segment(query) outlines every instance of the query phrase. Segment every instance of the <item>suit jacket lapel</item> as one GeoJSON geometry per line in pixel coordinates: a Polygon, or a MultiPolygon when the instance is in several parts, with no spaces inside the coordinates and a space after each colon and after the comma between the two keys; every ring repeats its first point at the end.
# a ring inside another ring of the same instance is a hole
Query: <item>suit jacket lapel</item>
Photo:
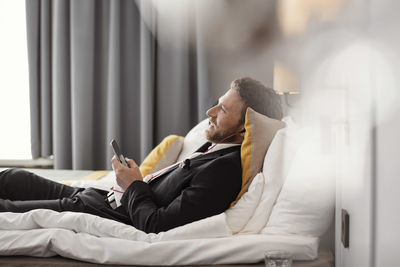
{"type": "Polygon", "coordinates": [[[200,147],[200,148],[195,151],[196,152],[203,152],[207,151],[207,149],[211,146],[211,142],[207,142],[200,147]]]}

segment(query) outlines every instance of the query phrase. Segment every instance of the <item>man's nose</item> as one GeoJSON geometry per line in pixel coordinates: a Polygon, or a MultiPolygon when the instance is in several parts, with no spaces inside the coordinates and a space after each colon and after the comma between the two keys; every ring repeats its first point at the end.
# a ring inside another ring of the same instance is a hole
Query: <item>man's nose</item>
{"type": "Polygon", "coordinates": [[[215,106],[211,107],[211,108],[207,110],[206,115],[210,117],[213,117],[215,115],[215,111],[217,106],[215,106]]]}

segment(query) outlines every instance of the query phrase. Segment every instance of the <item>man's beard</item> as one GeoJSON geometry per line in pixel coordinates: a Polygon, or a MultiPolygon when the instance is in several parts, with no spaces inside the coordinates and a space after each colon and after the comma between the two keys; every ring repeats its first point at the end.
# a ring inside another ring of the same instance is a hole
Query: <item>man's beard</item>
{"type": "MultiPolygon", "coordinates": [[[[213,143],[218,143],[223,141],[225,143],[230,143],[234,141],[239,133],[238,128],[239,130],[239,125],[235,125],[237,126],[231,127],[230,129],[221,132],[217,130],[215,130],[212,132],[208,131],[208,129],[205,131],[206,137],[207,140],[213,143]],[[233,135],[231,137],[227,138],[227,137],[231,135],[233,135]],[[233,136],[234,133],[238,133],[234,135],[233,136]]],[[[216,129],[215,127],[214,125],[214,129],[216,129]]]]}

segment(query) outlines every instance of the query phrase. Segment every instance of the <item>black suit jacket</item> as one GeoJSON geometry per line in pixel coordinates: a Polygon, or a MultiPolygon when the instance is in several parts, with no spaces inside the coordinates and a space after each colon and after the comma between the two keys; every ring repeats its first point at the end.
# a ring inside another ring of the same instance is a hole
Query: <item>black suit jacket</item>
{"type": "Polygon", "coordinates": [[[135,181],[126,190],[121,199],[121,203],[129,215],[133,226],[148,233],[151,232],[157,233],[163,231],[214,215],[218,214],[226,210],[235,199],[241,188],[242,178],[242,174],[240,154],[240,146],[235,146],[199,156],[190,161],[190,166],[184,168],[176,167],[152,181],[148,184],[141,181],[135,181]]]}

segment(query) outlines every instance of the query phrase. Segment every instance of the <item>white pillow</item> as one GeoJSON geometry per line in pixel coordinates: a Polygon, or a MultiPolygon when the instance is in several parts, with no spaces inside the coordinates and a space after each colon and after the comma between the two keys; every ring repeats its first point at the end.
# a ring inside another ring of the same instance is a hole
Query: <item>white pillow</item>
{"type": "Polygon", "coordinates": [[[208,119],[205,119],[199,123],[193,128],[189,131],[185,137],[182,150],[181,151],[176,162],[178,162],[184,160],[199,148],[205,143],[207,142],[207,140],[205,136],[205,130],[207,129],[208,125],[208,119]]]}
{"type": "Polygon", "coordinates": [[[297,137],[298,131],[296,126],[288,123],[285,128],[279,130],[273,140],[265,157],[263,165],[264,182],[265,184],[261,199],[253,215],[245,226],[241,231],[241,233],[249,234],[258,233],[264,228],[268,221],[270,214],[284,182],[286,178],[298,145],[297,137]]]}
{"type": "Polygon", "coordinates": [[[300,136],[302,143],[297,152],[294,159],[287,178],[284,184],[271,214],[267,226],[260,232],[266,234],[296,234],[314,236],[321,236],[328,228],[333,218],[335,193],[335,184],[333,162],[333,158],[331,154],[323,153],[321,139],[319,135],[319,127],[301,130],[300,136]]]}
{"type": "Polygon", "coordinates": [[[262,173],[258,173],[254,178],[250,185],[248,189],[236,203],[234,206],[225,211],[227,224],[234,234],[240,232],[253,214],[260,201],[264,188],[264,177],[262,173]]]}

